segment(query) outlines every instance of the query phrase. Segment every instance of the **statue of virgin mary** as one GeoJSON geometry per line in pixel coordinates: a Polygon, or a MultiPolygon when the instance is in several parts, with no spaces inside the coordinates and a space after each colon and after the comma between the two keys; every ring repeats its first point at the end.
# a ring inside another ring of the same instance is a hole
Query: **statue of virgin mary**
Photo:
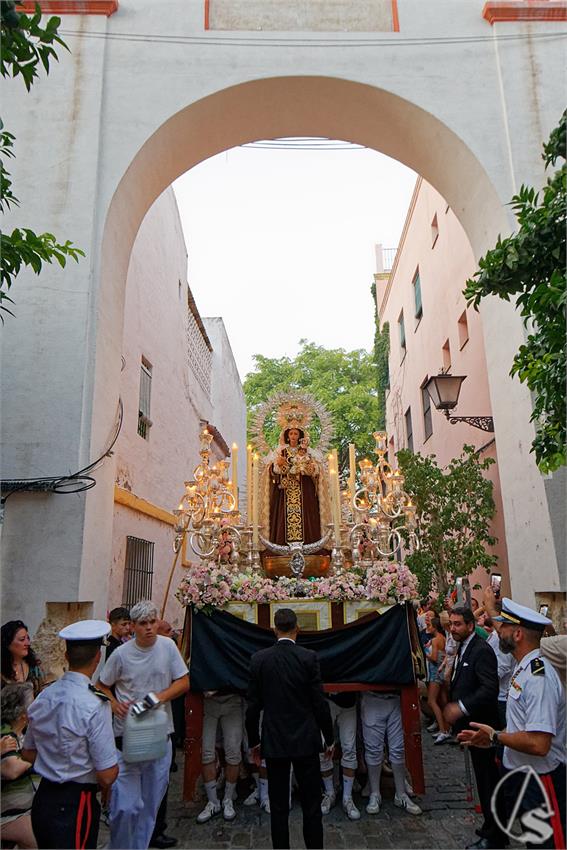
{"type": "Polygon", "coordinates": [[[330,518],[330,503],[327,465],[322,447],[328,438],[326,432],[330,430],[330,425],[327,421],[328,416],[320,404],[306,394],[291,395],[278,406],[277,420],[281,429],[277,446],[264,456],[261,478],[261,495],[260,524],[264,529],[264,535],[270,543],[281,545],[294,543],[313,544],[325,535],[330,518]],[[308,428],[314,411],[324,422],[318,447],[311,446],[308,428]]]}

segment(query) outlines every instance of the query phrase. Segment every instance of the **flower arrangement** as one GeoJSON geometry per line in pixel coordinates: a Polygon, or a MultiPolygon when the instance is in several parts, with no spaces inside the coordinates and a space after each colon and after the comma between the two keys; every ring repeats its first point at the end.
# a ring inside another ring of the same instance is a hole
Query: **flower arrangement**
{"type": "Polygon", "coordinates": [[[363,599],[376,600],[384,604],[395,604],[417,598],[417,577],[403,564],[385,561],[380,561],[367,570],[357,567],[338,571],[326,577],[309,579],[282,577],[271,579],[256,571],[234,572],[226,565],[220,564],[209,567],[202,564],[192,565],[182,580],[175,595],[183,606],[192,605],[197,609],[224,608],[229,602],[265,603],[292,598],[324,598],[334,602],[363,599]]]}

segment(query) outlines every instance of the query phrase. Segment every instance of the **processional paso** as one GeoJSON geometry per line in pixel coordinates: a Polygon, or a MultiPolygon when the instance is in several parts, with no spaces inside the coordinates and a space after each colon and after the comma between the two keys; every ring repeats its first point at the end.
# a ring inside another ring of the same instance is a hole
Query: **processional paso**
{"type": "Polygon", "coordinates": [[[417,580],[404,560],[418,545],[415,507],[403,487],[403,476],[387,462],[387,434],[374,432],[376,461],[361,458],[356,469],[356,447],[351,444],[342,480],[337,449],[331,447],[332,425],[328,411],[309,394],[298,392],[275,394],[256,411],[247,453],[246,506],[240,504],[237,483],[238,448],[233,445],[232,458],[211,462],[212,433],[201,432],[200,460],[176,510],[175,557],[185,545],[199,559],[188,568],[175,594],[187,609],[185,638],[191,676],[187,738],[191,744],[185,764],[184,796],[190,800],[199,770],[203,692],[220,690],[241,693],[246,689],[250,655],[273,640],[270,630],[277,607],[293,607],[304,630],[299,640],[317,650],[326,691],[399,690],[407,761],[417,791],[424,789],[415,665],[420,657],[413,607],[404,604],[417,597],[417,580]],[[369,612],[379,612],[368,618],[353,622],[369,612]]]}

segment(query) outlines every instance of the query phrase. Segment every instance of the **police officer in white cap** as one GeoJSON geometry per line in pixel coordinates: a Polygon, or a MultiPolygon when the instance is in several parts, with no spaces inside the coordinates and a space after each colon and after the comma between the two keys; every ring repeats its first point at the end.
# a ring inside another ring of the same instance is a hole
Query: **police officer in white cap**
{"type": "Polygon", "coordinates": [[[566,776],[565,715],[565,694],[558,676],[551,663],[540,655],[540,642],[544,629],[552,623],[548,618],[531,609],[504,597],[500,615],[492,618],[499,631],[500,650],[513,654],[516,664],[508,694],[505,731],[499,732],[484,724],[470,723],[477,731],[465,730],[458,735],[460,742],[482,747],[501,744],[504,748],[503,769],[511,774],[503,783],[509,818],[515,811],[520,817],[520,822],[526,831],[530,829],[533,842],[523,841],[528,847],[553,848],[564,848],[566,776]]]}
{"type": "Polygon", "coordinates": [[[107,622],[95,620],[84,620],[68,626],[58,633],[66,642],[66,656],[70,670],[42,692],[28,709],[29,722],[21,758],[34,764],[35,772],[43,776],[32,805],[32,826],[39,848],[96,848],[99,827],[100,809],[96,796],[99,786],[108,789],[118,776],[118,760],[113,736],[110,704],[106,696],[94,688],[90,680],[100,662],[102,642],[111,629],[107,622]]]}

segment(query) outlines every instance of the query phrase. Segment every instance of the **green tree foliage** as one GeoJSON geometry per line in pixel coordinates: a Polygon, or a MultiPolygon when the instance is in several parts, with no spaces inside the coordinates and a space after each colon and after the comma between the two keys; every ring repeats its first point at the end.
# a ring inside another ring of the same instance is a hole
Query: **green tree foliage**
{"type": "MultiPolygon", "coordinates": [[[[2,0],[0,5],[1,19],[0,72],[3,77],[21,77],[28,92],[37,77],[41,65],[48,74],[50,61],[58,58],[53,45],[58,44],[67,49],[57,31],[61,22],[59,17],[50,17],[45,27],[41,26],[41,8],[36,4],[36,13],[31,17],[16,10],[18,3],[2,0]]],[[[10,235],[0,232],[0,320],[5,312],[13,315],[6,302],[13,303],[8,293],[16,277],[23,267],[28,267],[38,275],[44,264],[56,261],[64,267],[69,256],[76,261],[85,254],[69,241],[60,244],[52,233],[37,234],[29,228],[15,228],[10,235]]],[[[14,157],[14,136],[4,129],[4,124],[0,120],[0,210],[2,214],[20,204],[13,192],[10,176],[5,166],[5,160],[14,157]]]]}
{"type": "MultiPolygon", "coordinates": [[[[299,390],[310,393],[328,409],[332,417],[335,434],[332,444],[337,448],[341,470],[346,470],[348,463],[348,443],[356,443],[358,456],[371,455],[375,442],[371,436],[383,420],[383,402],[378,396],[376,384],[376,367],[372,354],[362,350],[346,352],[342,349],[329,350],[301,339],[301,350],[294,360],[287,357],[272,359],[255,354],[255,370],[246,377],[244,387],[250,423],[258,406],[276,392],[282,391],[299,390]]],[[[274,425],[270,436],[271,442],[275,444],[279,429],[274,425]]]]}
{"type": "Polygon", "coordinates": [[[476,568],[482,567],[489,573],[496,562],[496,557],[488,552],[486,547],[496,544],[496,539],[490,535],[490,523],[495,511],[492,482],[483,474],[494,461],[490,458],[482,460],[472,446],[465,445],[461,456],[452,460],[446,468],[439,467],[434,455],[424,456],[401,449],[396,456],[405,477],[404,489],[413,496],[421,548],[406,558],[406,563],[418,577],[420,593],[424,595],[434,589],[444,598],[456,577],[470,575],[476,568]]]}
{"type": "Polygon", "coordinates": [[[550,177],[540,193],[523,185],[510,202],[519,222],[519,231],[505,239],[498,238],[496,246],[481,259],[475,277],[467,282],[464,292],[467,302],[477,308],[482,298],[493,294],[505,300],[514,298],[528,332],[527,337],[514,358],[511,373],[527,384],[532,393],[533,407],[531,419],[536,425],[537,432],[532,448],[541,472],[548,473],[566,464],[566,359],[565,336],[567,173],[565,162],[567,111],[544,147],[543,158],[547,167],[555,165],[560,158],[564,164],[550,177]]]}
{"type": "Polygon", "coordinates": [[[389,327],[389,323],[385,322],[381,329],[380,326],[376,302],[376,285],[374,282],[371,287],[371,292],[374,305],[375,329],[373,351],[373,355],[377,370],[377,381],[378,395],[382,405],[382,411],[380,420],[377,427],[381,430],[385,430],[386,425],[385,420],[385,394],[390,385],[389,372],[389,352],[390,348],[389,327]]]}

